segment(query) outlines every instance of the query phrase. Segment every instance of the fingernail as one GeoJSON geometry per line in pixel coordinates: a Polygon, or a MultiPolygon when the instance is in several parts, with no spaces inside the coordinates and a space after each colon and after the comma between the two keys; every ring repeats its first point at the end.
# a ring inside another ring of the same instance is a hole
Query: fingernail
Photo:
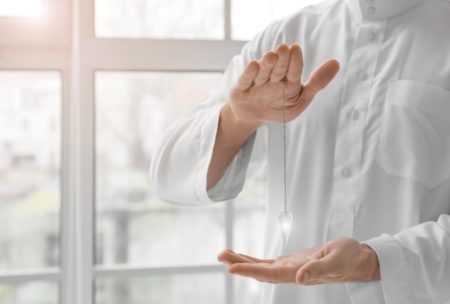
{"type": "Polygon", "coordinates": [[[305,281],[309,280],[311,276],[310,274],[311,273],[307,271],[304,273],[303,280],[305,281]]]}

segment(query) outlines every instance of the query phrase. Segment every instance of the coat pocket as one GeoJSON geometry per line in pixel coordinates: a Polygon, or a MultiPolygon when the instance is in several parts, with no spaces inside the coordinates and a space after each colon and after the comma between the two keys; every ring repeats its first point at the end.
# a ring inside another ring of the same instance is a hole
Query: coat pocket
{"type": "Polygon", "coordinates": [[[436,86],[418,82],[405,80],[397,80],[390,83],[388,89],[381,127],[376,160],[388,174],[417,181],[431,188],[439,185],[450,178],[450,92],[436,86]]]}

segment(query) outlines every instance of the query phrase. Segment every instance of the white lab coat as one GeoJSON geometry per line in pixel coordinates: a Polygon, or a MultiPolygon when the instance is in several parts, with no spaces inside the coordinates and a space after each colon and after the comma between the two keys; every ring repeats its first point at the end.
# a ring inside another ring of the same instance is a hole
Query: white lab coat
{"type": "Polygon", "coordinates": [[[331,0],[302,10],[287,18],[273,23],[244,47],[240,55],[234,57],[226,71],[220,88],[209,96],[207,101],[169,129],[153,161],[151,174],[159,195],[166,200],[188,204],[204,204],[234,198],[242,189],[248,168],[259,167],[266,159],[268,174],[268,194],[265,256],[270,257],[316,245],[341,236],[349,236],[368,244],[378,253],[381,269],[381,282],[334,284],[309,287],[265,284],[262,302],[266,304],[377,303],[397,304],[450,303],[450,2],[445,0],[331,0]],[[298,43],[302,46],[305,60],[304,73],[305,81],[314,68],[327,59],[335,57],[341,64],[341,70],[335,80],[318,96],[303,114],[287,126],[288,156],[288,198],[294,221],[289,241],[283,249],[277,218],[282,205],[282,158],[281,125],[266,124],[247,142],[216,186],[207,193],[206,177],[214,143],[220,109],[242,69],[250,60],[259,58],[282,42],[289,44],[298,43]]]}

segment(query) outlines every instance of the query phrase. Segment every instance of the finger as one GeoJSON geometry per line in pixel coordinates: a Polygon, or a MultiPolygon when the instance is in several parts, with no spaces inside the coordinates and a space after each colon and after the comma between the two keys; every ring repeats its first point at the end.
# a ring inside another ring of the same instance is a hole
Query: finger
{"type": "Polygon", "coordinates": [[[286,44],[282,44],[277,47],[276,53],[278,54],[278,58],[277,62],[274,67],[270,76],[270,81],[279,81],[283,79],[286,75],[289,64],[290,49],[289,48],[286,44]]]}
{"type": "Polygon", "coordinates": [[[229,267],[229,271],[230,273],[253,278],[257,280],[262,281],[274,283],[279,283],[288,282],[290,277],[295,278],[295,270],[292,274],[292,268],[285,266],[274,266],[273,264],[255,263],[238,263],[240,264],[235,264],[229,267]]]}
{"type": "Polygon", "coordinates": [[[260,67],[260,69],[258,74],[255,79],[255,85],[261,85],[267,82],[274,66],[277,62],[278,58],[277,54],[273,52],[269,52],[259,61],[260,67]]]}
{"type": "Polygon", "coordinates": [[[303,68],[303,56],[302,51],[299,45],[295,44],[290,48],[290,55],[289,64],[286,76],[287,80],[293,82],[300,82],[301,80],[301,76],[303,68]]]}
{"type": "Polygon", "coordinates": [[[255,79],[255,78],[258,74],[260,67],[259,63],[256,61],[251,61],[246,67],[239,78],[237,84],[236,83],[236,88],[243,91],[247,90],[253,83],[255,79]]]}
{"type": "Polygon", "coordinates": [[[243,254],[240,253],[239,255],[248,259],[256,263],[269,263],[269,264],[274,262],[274,260],[272,259],[261,259],[247,255],[243,254]]]}
{"type": "Polygon", "coordinates": [[[338,266],[338,262],[335,254],[331,253],[323,258],[316,260],[312,260],[305,264],[297,271],[296,278],[296,283],[306,285],[315,282],[321,282],[325,279],[331,277],[336,276],[335,273],[338,266]]]}
{"type": "Polygon", "coordinates": [[[338,72],[340,67],[338,62],[335,60],[328,60],[315,70],[314,70],[309,79],[307,83],[304,84],[303,89],[304,99],[308,101],[312,100],[317,93],[328,85],[338,72]]]}
{"type": "Polygon", "coordinates": [[[232,250],[226,249],[219,254],[217,258],[218,260],[219,261],[228,265],[231,265],[235,263],[250,263],[254,262],[252,260],[233,252],[232,250]]]}

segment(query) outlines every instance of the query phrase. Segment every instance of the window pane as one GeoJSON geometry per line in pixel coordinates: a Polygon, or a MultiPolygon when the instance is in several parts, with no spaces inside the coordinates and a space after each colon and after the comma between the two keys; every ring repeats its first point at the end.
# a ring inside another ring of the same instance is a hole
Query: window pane
{"type": "Polygon", "coordinates": [[[18,285],[8,285],[0,284],[0,304],[56,304],[58,301],[58,288],[56,283],[50,282],[31,282],[18,285]]]}
{"type": "MultiPolygon", "coordinates": [[[[266,198],[266,191],[267,187],[266,182],[265,170],[263,169],[255,176],[247,181],[241,195],[235,201],[235,205],[234,218],[235,222],[234,229],[234,239],[235,241],[234,248],[237,252],[241,252],[258,257],[263,257],[263,249],[265,230],[264,217],[266,198]]],[[[235,285],[234,292],[235,303],[246,304],[260,303],[260,291],[261,283],[254,280],[250,280],[246,278],[235,277],[234,280],[235,285]]]]}
{"type": "Polygon", "coordinates": [[[234,237],[235,241],[234,248],[240,252],[245,252],[251,255],[262,256],[263,252],[263,246],[265,233],[264,230],[264,217],[266,197],[266,191],[267,187],[264,172],[261,173],[248,181],[247,181],[243,190],[239,197],[235,201],[234,222],[235,220],[234,231],[234,237]]]}
{"type": "Polygon", "coordinates": [[[153,38],[170,39],[174,38],[187,39],[222,39],[224,36],[224,17],[223,0],[173,0],[169,1],[161,0],[96,0],[96,13],[95,17],[96,35],[100,37],[148,38],[153,38]]]}
{"type": "Polygon", "coordinates": [[[216,254],[224,248],[224,205],[220,204],[210,207],[183,208],[170,206],[156,197],[151,188],[148,174],[150,161],[161,135],[167,127],[195,104],[203,100],[211,88],[216,88],[221,77],[220,73],[108,72],[99,72],[96,76],[96,119],[97,127],[96,144],[97,168],[96,172],[97,214],[96,256],[98,264],[119,264],[123,263],[152,265],[156,266],[177,264],[212,263],[216,262],[216,254]]]}
{"type": "Polygon", "coordinates": [[[60,120],[61,86],[59,72],[7,72],[0,72],[0,224],[0,271],[7,270],[29,268],[54,267],[58,265],[59,249],[60,167],[60,120]]]}
{"type": "Polygon", "coordinates": [[[234,284],[234,303],[241,304],[255,304],[261,303],[261,287],[265,284],[249,278],[238,276],[233,276],[234,284]]]}
{"type": "Polygon", "coordinates": [[[0,0],[0,16],[7,17],[38,17],[42,15],[43,5],[43,0],[0,0]]]}
{"type": "Polygon", "coordinates": [[[257,33],[262,30],[272,21],[289,15],[308,5],[314,4],[324,1],[322,0],[241,0],[234,0],[232,3],[232,38],[236,40],[249,40],[257,33]],[[255,13],[255,9],[257,9],[257,13],[255,13]]]}
{"type": "Polygon", "coordinates": [[[142,304],[147,303],[170,304],[192,304],[205,303],[224,304],[225,295],[224,286],[225,286],[223,273],[214,273],[210,274],[190,274],[168,275],[160,275],[152,277],[138,278],[102,278],[97,280],[96,287],[96,304],[142,304]]]}

